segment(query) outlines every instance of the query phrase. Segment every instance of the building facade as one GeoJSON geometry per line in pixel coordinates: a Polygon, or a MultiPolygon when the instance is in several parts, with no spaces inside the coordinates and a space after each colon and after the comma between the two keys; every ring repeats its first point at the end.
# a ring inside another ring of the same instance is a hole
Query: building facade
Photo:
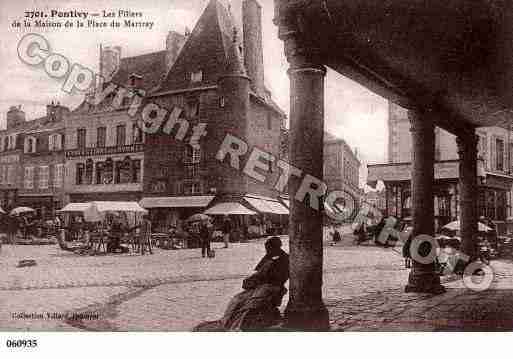
{"type": "Polygon", "coordinates": [[[0,206],[5,209],[9,210],[16,205],[18,197],[18,192],[21,186],[22,180],[22,166],[20,166],[22,158],[22,143],[20,134],[26,126],[26,118],[21,106],[12,106],[7,113],[6,119],[7,121],[7,126],[5,130],[0,131],[0,206]]]}
{"type": "Polygon", "coordinates": [[[0,163],[0,186],[2,190],[2,207],[9,208],[16,206],[27,206],[36,210],[36,214],[41,217],[53,216],[55,210],[61,207],[65,201],[64,194],[64,145],[65,141],[64,122],[69,113],[68,108],[52,102],[47,107],[47,112],[46,116],[33,120],[27,121],[23,112],[20,107],[11,107],[7,115],[7,129],[0,134],[1,150],[0,163]]]}
{"type": "Polygon", "coordinates": [[[241,202],[247,193],[277,199],[278,193],[273,187],[279,176],[279,171],[275,162],[259,172],[266,178],[262,183],[243,172],[243,168],[235,169],[226,161],[221,161],[216,157],[227,135],[235,136],[246,144],[249,149],[257,148],[279,159],[280,143],[280,131],[285,115],[273,101],[270,92],[264,85],[263,56],[261,33],[261,7],[255,0],[243,1],[243,33],[235,25],[231,13],[219,1],[211,0],[192,31],[188,36],[170,70],[157,89],[150,94],[151,101],[172,113],[175,108],[182,110],[174,127],[163,124],[161,129],[155,133],[147,136],[145,149],[144,206],[153,208],[158,222],[174,223],[207,206],[219,202],[241,202]],[[192,142],[193,129],[200,124],[206,124],[206,135],[201,137],[197,143],[192,142]]]}
{"type": "Polygon", "coordinates": [[[243,29],[237,28],[230,12],[219,0],[211,0],[192,31],[180,34],[171,30],[165,40],[164,50],[136,56],[124,57],[120,46],[100,47],[99,64],[101,77],[80,105],[71,112],[59,105],[49,105],[47,117],[27,122],[22,109],[13,107],[8,114],[8,128],[0,133],[2,149],[0,153],[0,198],[5,207],[22,204],[51,211],[68,203],[101,200],[140,201],[150,212],[156,222],[174,223],[217,202],[238,201],[259,212],[251,203],[272,201],[268,208],[279,208],[280,215],[287,211],[277,202],[278,192],[274,187],[281,173],[276,163],[280,156],[280,137],[286,115],[275,103],[264,82],[261,18],[261,8],[256,0],[243,0],[243,29]],[[242,167],[238,169],[232,167],[229,160],[221,161],[216,157],[225,139],[231,135],[244,142],[249,149],[242,162],[248,162],[250,151],[255,148],[268,154],[269,166],[257,168],[251,175],[242,167]],[[144,108],[149,104],[170,114],[175,109],[181,110],[175,124],[168,120],[154,131],[144,131],[145,119],[144,108]],[[195,129],[204,124],[206,135],[192,142],[195,129]],[[134,112],[134,96],[142,100],[134,112]]]}
{"type": "Polygon", "coordinates": [[[355,200],[355,203],[359,203],[362,193],[359,184],[359,174],[361,163],[357,156],[357,153],[350,148],[346,141],[329,133],[325,132],[324,139],[324,181],[327,185],[329,192],[336,190],[348,192],[355,200]]]}
{"type": "MultiPolygon", "coordinates": [[[[512,201],[513,171],[513,133],[510,129],[502,127],[478,127],[475,134],[479,136],[478,149],[478,174],[479,178],[478,207],[479,216],[484,216],[496,222],[500,231],[505,232],[508,228],[510,220],[513,214],[511,205],[512,201]]],[[[388,214],[402,218],[410,216],[411,200],[411,192],[410,188],[411,178],[410,172],[412,148],[408,110],[389,102],[389,162],[385,164],[368,165],[368,181],[370,185],[375,185],[377,181],[383,181],[385,185],[388,214]]],[[[458,148],[455,137],[437,126],[435,133],[435,220],[438,227],[458,218],[460,213],[459,163],[458,148]]]]}

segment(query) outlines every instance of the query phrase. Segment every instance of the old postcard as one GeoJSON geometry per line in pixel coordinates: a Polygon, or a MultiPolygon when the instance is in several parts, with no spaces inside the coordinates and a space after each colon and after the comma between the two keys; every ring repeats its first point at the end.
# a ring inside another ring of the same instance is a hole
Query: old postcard
{"type": "Polygon", "coordinates": [[[0,331],[12,333],[1,345],[9,350],[38,347],[38,338],[16,335],[34,331],[57,332],[99,331],[104,332],[321,332],[334,331],[383,332],[510,331],[513,327],[513,96],[512,5],[504,1],[234,0],[0,1],[0,331]]]}

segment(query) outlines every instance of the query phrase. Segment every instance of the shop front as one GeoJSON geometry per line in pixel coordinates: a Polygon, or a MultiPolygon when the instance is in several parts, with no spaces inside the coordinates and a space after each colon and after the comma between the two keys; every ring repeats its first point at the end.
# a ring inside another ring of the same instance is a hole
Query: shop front
{"type": "Polygon", "coordinates": [[[40,219],[44,220],[53,218],[57,210],[61,208],[63,204],[60,199],[52,195],[28,195],[24,194],[19,196],[16,205],[17,206],[29,207],[35,210],[34,215],[36,219],[40,219]]]}
{"type": "Polygon", "coordinates": [[[508,216],[511,210],[511,192],[513,184],[513,177],[508,175],[501,175],[489,172],[488,172],[485,180],[480,187],[479,192],[478,207],[479,215],[491,220],[495,223],[497,232],[499,235],[503,235],[513,231],[513,222],[508,216]]]}
{"type": "Polygon", "coordinates": [[[145,197],[139,202],[142,207],[148,209],[152,227],[154,232],[167,232],[170,227],[173,226],[183,228],[182,225],[185,220],[194,214],[199,213],[204,211],[214,198],[214,196],[209,195],[207,196],[180,196],[158,197],[145,197]]]}

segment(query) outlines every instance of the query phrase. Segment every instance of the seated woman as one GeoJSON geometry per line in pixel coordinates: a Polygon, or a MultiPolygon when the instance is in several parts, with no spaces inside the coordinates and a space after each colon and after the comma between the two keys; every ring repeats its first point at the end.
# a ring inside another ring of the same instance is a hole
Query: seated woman
{"type": "Polygon", "coordinates": [[[255,273],[243,280],[242,287],[244,291],[234,296],[228,305],[223,317],[216,321],[202,323],[193,329],[193,331],[261,331],[276,325],[280,323],[282,318],[279,309],[283,297],[287,291],[284,286],[289,277],[289,255],[280,248],[282,244],[280,238],[275,236],[268,239],[265,244],[266,254],[256,266],[255,273]]]}

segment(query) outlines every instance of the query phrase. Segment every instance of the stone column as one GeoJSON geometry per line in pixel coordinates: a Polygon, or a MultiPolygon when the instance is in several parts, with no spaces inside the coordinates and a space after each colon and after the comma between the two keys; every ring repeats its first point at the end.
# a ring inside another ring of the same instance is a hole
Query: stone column
{"type": "Polygon", "coordinates": [[[478,230],[478,210],[477,206],[478,198],[477,165],[477,156],[478,152],[477,147],[478,141],[478,137],[473,130],[467,133],[461,134],[457,137],[458,152],[460,160],[459,167],[460,193],[460,203],[461,207],[460,218],[460,227],[462,243],[461,250],[473,260],[476,254],[476,237],[478,230]]]}
{"type": "MultiPolygon", "coordinates": [[[[434,175],[435,153],[435,128],[433,115],[429,109],[420,109],[416,111],[409,111],[409,118],[411,123],[412,143],[413,147],[411,177],[412,181],[411,186],[412,206],[413,228],[413,236],[426,235],[434,237],[434,175]]],[[[441,293],[445,291],[441,285],[439,276],[435,270],[435,264],[433,260],[426,264],[416,261],[414,255],[412,269],[409,276],[408,283],[405,289],[406,292],[433,293],[441,293]]],[[[429,244],[420,245],[420,255],[425,255],[427,250],[429,253],[429,244]]]]}
{"type": "MultiPolygon", "coordinates": [[[[329,330],[329,316],[322,300],[323,252],[323,217],[322,206],[317,210],[310,207],[308,203],[302,203],[293,199],[301,184],[302,179],[292,176],[289,182],[289,189],[291,196],[289,235],[290,241],[290,286],[289,301],[285,312],[286,326],[291,329],[308,330],[329,330]]],[[[326,71],[315,55],[316,51],[300,42],[294,30],[284,30],[283,23],[280,29],[280,38],[285,41],[285,51],[290,67],[288,72],[290,79],[290,164],[302,170],[302,174],[308,174],[320,180],[323,179],[324,100],[324,80],[326,71]]]]}

